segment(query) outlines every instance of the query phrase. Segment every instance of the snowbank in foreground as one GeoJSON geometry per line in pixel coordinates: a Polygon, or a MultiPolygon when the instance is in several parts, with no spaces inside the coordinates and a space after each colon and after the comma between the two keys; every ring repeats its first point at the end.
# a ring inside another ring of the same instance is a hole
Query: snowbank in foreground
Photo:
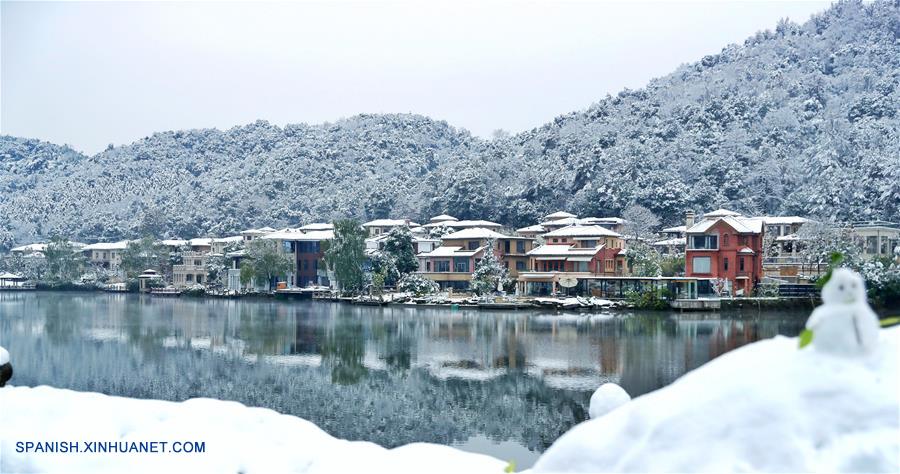
{"type": "Polygon", "coordinates": [[[780,337],[751,344],[724,355],[687,374],[669,386],[636,399],[602,417],[580,424],[561,437],[536,463],[533,472],[596,472],[623,471],[646,472],[756,472],[900,472],[900,402],[898,398],[898,343],[900,328],[881,331],[879,346],[873,355],[863,358],[841,358],[806,349],[798,350],[797,339],[780,337]]]}
{"type": "Polygon", "coordinates": [[[45,387],[7,387],[0,390],[0,472],[172,472],[269,473],[296,472],[308,473],[365,472],[443,472],[502,473],[507,463],[488,456],[464,452],[454,448],[434,444],[416,443],[389,450],[369,442],[351,442],[334,438],[310,422],[263,408],[249,408],[239,403],[207,399],[193,399],[182,403],[124,398],[45,387]],[[16,453],[16,441],[169,441],[205,441],[206,453],[95,454],[91,453],[16,453]]]}

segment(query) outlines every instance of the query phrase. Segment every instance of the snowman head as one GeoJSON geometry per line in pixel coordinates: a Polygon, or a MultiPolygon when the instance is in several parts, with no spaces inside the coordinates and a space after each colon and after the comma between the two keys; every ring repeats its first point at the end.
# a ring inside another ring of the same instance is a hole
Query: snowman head
{"type": "Polygon", "coordinates": [[[822,299],[824,304],[849,304],[866,301],[866,294],[864,282],[861,276],[857,273],[851,270],[844,268],[837,268],[833,270],[830,280],[824,286],[822,290],[822,299]]]}

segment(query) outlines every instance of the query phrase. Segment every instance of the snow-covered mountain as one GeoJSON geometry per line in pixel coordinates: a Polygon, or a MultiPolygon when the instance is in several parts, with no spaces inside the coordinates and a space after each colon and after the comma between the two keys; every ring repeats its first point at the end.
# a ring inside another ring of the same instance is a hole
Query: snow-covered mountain
{"type": "Polygon", "coordinates": [[[614,215],[633,201],[654,210],[667,223],[679,221],[685,209],[704,210],[725,206],[752,213],[785,213],[853,219],[900,219],[900,0],[882,0],[865,4],[855,1],[842,1],[801,25],[784,21],[775,27],[651,82],[646,88],[608,96],[584,110],[564,115],[539,128],[505,138],[483,140],[443,122],[416,115],[360,115],[329,124],[275,126],[263,121],[222,131],[213,129],[163,132],[89,157],[65,147],[10,136],[0,136],[0,248],[58,233],[81,240],[110,239],[152,233],[160,236],[222,234],[256,225],[285,225],[343,217],[375,218],[390,215],[423,219],[446,211],[460,218],[486,218],[515,226],[530,223],[549,211],[564,209],[588,215],[614,215]]]}

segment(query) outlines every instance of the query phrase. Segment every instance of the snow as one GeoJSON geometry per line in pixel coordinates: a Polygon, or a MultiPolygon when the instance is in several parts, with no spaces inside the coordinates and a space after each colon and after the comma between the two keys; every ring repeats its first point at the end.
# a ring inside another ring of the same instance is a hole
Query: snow
{"type": "Polygon", "coordinates": [[[605,416],[578,425],[555,442],[536,463],[532,472],[662,472],[762,472],[897,472],[900,468],[900,408],[897,397],[898,384],[897,346],[900,341],[900,328],[882,330],[877,350],[865,359],[834,357],[807,348],[798,350],[797,338],[778,337],[748,345],[728,353],[691,372],[669,386],[633,400],[605,416]]]}
{"type": "Polygon", "coordinates": [[[35,388],[8,386],[0,391],[0,449],[3,453],[0,466],[2,472],[160,472],[230,472],[257,473],[286,472],[314,473],[353,472],[487,472],[500,473],[508,463],[485,455],[464,452],[451,447],[422,443],[415,443],[388,450],[370,442],[354,442],[336,439],[308,421],[261,408],[250,408],[235,402],[206,399],[194,399],[179,403],[163,401],[131,399],[41,386],[35,388]],[[140,441],[205,441],[206,453],[101,454],[85,453],[63,455],[57,454],[15,453],[15,440],[140,441]]]}
{"type": "Polygon", "coordinates": [[[581,226],[583,225],[571,225],[544,234],[544,238],[553,237],[620,237],[620,234],[603,227],[595,225],[581,226]]]}
{"type": "Polygon", "coordinates": [[[125,250],[129,242],[127,239],[122,241],[114,242],[103,242],[92,244],[87,245],[82,248],[81,251],[102,250],[125,250]]]}
{"type": "Polygon", "coordinates": [[[598,418],[607,414],[619,407],[629,402],[631,399],[630,395],[620,386],[614,383],[606,383],[597,388],[590,398],[589,414],[592,419],[598,418]]]}
{"type": "Polygon", "coordinates": [[[1,346],[0,347],[0,365],[4,365],[10,362],[10,358],[9,354],[7,350],[1,346]]]}
{"type": "Polygon", "coordinates": [[[444,235],[441,239],[445,240],[470,239],[502,239],[511,238],[511,237],[501,234],[486,228],[472,227],[448,234],[444,235]]]}

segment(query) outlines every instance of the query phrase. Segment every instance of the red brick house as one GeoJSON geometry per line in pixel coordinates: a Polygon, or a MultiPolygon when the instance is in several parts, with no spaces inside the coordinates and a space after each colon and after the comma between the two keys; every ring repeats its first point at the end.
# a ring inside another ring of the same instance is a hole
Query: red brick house
{"type": "Polygon", "coordinates": [[[738,295],[749,295],[763,276],[762,263],[762,244],[765,228],[763,219],[729,216],[709,218],[687,227],[686,234],[686,276],[701,278],[718,278],[726,280],[731,294],[738,295]]]}

